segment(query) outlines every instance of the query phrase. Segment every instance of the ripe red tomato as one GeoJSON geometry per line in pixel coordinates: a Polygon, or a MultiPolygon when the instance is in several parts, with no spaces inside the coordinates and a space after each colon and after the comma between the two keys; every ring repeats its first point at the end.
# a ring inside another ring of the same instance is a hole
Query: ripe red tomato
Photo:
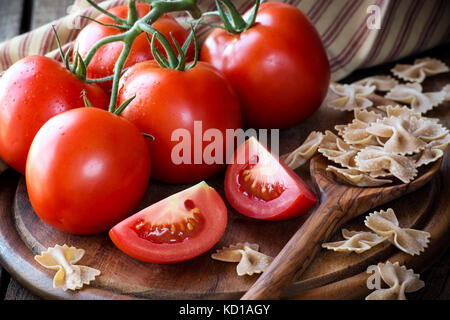
{"type": "Polygon", "coordinates": [[[144,209],[116,225],[109,232],[110,237],[116,246],[125,253],[139,260],[156,263],[173,263],[188,260],[198,256],[207,251],[218,242],[225,230],[227,222],[227,209],[222,199],[216,191],[206,183],[202,182],[190,188],[162,200],[144,209]]]}
{"type": "Polygon", "coordinates": [[[217,163],[207,164],[202,156],[206,148],[212,143],[200,141],[201,149],[196,150],[194,140],[198,139],[202,140],[203,133],[210,128],[218,131],[224,138],[221,143],[222,150],[226,150],[227,142],[225,138],[227,129],[236,129],[241,127],[241,113],[238,100],[231,86],[223,74],[218,71],[209,64],[200,62],[193,68],[183,71],[161,68],[153,60],[137,64],[128,70],[121,78],[119,88],[119,105],[136,94],[136,97],[121,115],[132,122],[142,131],[155,136],[155,141],[147,140],[152,156],[153,177],[159,180],[172,183],[184,183],[202,180],[216,173],[224,167],[224,159],[222,164],[217,163]],[[172,160],[172,152],[176,146],[185,140],[176,138],[172,142],[172,134],[178,129],[186,129],[191,139],[188,144],[190,156],[190,163],[175,164],[172,160]],[[194,121],[201,121],[202,131],[199,138],[195,131],[194,121]],[[195,156],[200,156],[199,164],[195,164],[195,156]]]}
{"type": "Polygon", "coordinates": [[[239,146],[234,155],[233,164],[229,164],[226,172],[225,183],[225,194],[230,204],[240,213],[250,217],[265,220],[279,220],[292,218],[301,215],[310,209],[318,200],[315,194],[304,181],[282,162],[276,158],[262,145],[253,137],[239,146]]]}
{"type": "Polygon", "coordinates": [[[29,198],[36,213],[45,222],[62,231],[74,234],[91,234],[105,231],[132,213],[140,202],[146,189],[150,175],[150,156],[144,138],[139,130],[131,123],[125,119],[103,110],[94,108],[78,108],[57,115],[46,122],[36,135],[31,146],[26,167],[26,180],[29,198]]]}
{"type": "Polygon", "coordinates": [[[104,91],[95,85],[85,84],[69,71],[60,63],[52,59],[42,56],[29,56],[13,64],[4,74],[0,80],[0,157],[12,167],[21,173],[25,173],[25,165],[29,148],[36,133],[45,122],[53,116],[69,109],[84,107],[84,103],[81,94],[84,89],[87,97],[94,106],[106,109],[110,100],[104,91]]]}
{"type": "MultiPolygon", "coordinates": [[[[87,77],[91,79],[103,78],[114,74],[114,66],[123,48],[123,42],[114,42],[102,46],[96,53],[87,68],[87,77]]],[[[80,32],[74,44],[74,54],[78,51],[83,58],[85,57],[92,46],[99,40],[106,37],[122,33],[125,31],[113,27],[109,27],[101,25],[95,22],[91,22],[84,28],[80,32]]],[[[170,36],[170,32],[181,46],[188,36],[189,32],[182,27],[174,18],[164,13],[152,26],[168,38],[174,48],[173,42],[170,36]]],[[[149,42],[145,33],[141,33],[134,41],[129,55],[124,67],[128,67],[140,62],[153,59],[149,42]]],[[[123,5],[107,10],[120,18],[126,19],[128,14],[128,5],[123,5]]],[[[139,17],[145,16],[150,10],[150,6],[145,3],[138,3],[137,6],[139,17]]],[[[118,24],[105,14],[101,14],[95,20],[107,24],[118,24]]],[[[112,85],[112,81],[98,83],[105,91],[110,92],[112,85]]],[[[188,57],[192,57],[193,53],[192,48],[188,53],[188,57]]],[[[161,50],[163,49],[158,42],[157,47],[161,50]]]]}
{"type": "Polygon", "coordinates": [[[239,97],[243,111],[243,122],[247,127],[268,128],[285,128],[299,123],[314,113],[320,106],[327,92],[330,78],[330,72],[328,59],[319,35],[313,25],[304,14],[295,7],[284,3],[267,2],[260,5],[255,24],[237,36],[217,27],[207,38],[201,51],[201,60],[211,63],[220,70],[224,72],[234,87],[239,97]]]}

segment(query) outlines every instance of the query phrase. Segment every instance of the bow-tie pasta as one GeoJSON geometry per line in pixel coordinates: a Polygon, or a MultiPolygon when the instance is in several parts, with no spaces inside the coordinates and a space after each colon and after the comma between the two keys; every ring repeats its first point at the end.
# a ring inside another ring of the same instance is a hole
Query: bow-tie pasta
{"type": "Polygon", "coordinates": [[[369,134],[379,137],[388,139],[383,144],[384,151],[391,153],[404,155],[416,153],[425,148],[426,143],[414,135],[412,132],[415,128],[411,126],[411,122],[401,118],[392,116],[381,119],[367,127],[366,130],[369,134]]]}
{"type": "Polygon", "coordinates": [[[355,158],[358,168],[363,171],[368,172],[376,172],[382,170],[386,170],[404,183],[408,183],[414,179],[418,172],[414,161],[405,156],[394,154],[384,151],[384,149],[380,147],[367,147],[359,152],[355,158]]]}
{"type": "Polygon", "coordinates": [[[374,76],[368,77],[353,83],[353,84],[357,85],[366,86],[375,86],[377,92],[378,91],[388,91],[390,90],[398,84],[398,81],[391,77],[392,76],[384,75],[377,75],[379,76],[374,76]]]}
{"type": "Polygon", "coordinates": [[[405,103],[410,104],[411,108],[417,112],[421,113],[425,113],[433,108],[443,102],[446,94],[443,91],[423,93],[421,84],[416,83],[412,83],[410,84],[398,85],[386,94],[385,97],[392,100],[405,103]]]}
{"type": "Polygon", "coordinates": [[[424,231],[407,228],[401,228],[397,218],[393,210],[390,208],[385,211],[376,211],[366,216],[365,225],[374,232],[383,237],[388,237],[389,241],[402,251],[411,255],[419,255],[428,245],[430,236],[430,233],[424,231]]]}
{"type": "Polygon", "coordinates": [[[350,85],[346,84],[343,85],[339,84],[331,84],[329,92],[325,100],[325,104],[335,109],[342,111],[351,111],[355,109],[364,109],[372,106],[373,102],[368,98],[375,90],[376,86],[365,86],[354,84],[350,85]]]}
{"type": "Polygon", "coordinates": [[[273,260],[273,258],[262,253],[258,251],[259,247],[257,244],[243,243],[238,243],[238,244],[223,248],[218,250],[213,254],[211,256],[213,259],[225,262],[238,262],[236,269],[238,276],[248,275],[252,275],[256,273],[260,273],[264,272],[273,260]]]}
{"type": "Polygon", "coordinates": [[[450,84],[448,84],[441,90],[443,91],[445,95],[444,100],[446,101],[450,101],[450,84]]]}
{"type": "Polygon", "coordinates": [[[417,82],[422,82],[425,80],[426,76],[430,76],[442,73],[449,72],[449,68],[441,61],[437,59],[433,59],[426,57],[428,58],[416,59],[413,65],[401,64],[397,64],[391,71],[394,75],[406,81],[417,82]]]}
{"type": "Polygon", "coordinates": [[[309,160],[316,152],[319,146],[323,139],[323,134],[320,132],[315,131],[311,132],[302,145],[292,152],[288,154],[281,156],[280,159],[284,161],[287,166],[294,170],[301,166],[309,160]]]}
{"type": "Polygon", "coordinates": [[[424,282],[420,278],[420,274],[415,274],[412,269],[408,269],[404,266],[400,266],[398,262],[392,263],[388,261],[385,263],[380,263],[377,265],[376,272],[390,288],[384,289],[377,289],[365,298],[367,300],[406,300],[405,293],[415,292],[424,287],[424,282]]]}
{"type": "Polygon", "coordinates": [[[387,239],[371,232],[364,232],[350,231],[346,229],[342,229],[342,235],[345,240],[341,241],[325,243],[322,244],[322,247],[330,250],[339,251],[343,251],[361,253],[366,251],[370,249],[380,243],[387,239]]]}
{"type": "Polygon", "coordinates": [[[421,118],[422,116],[421,114],[406,106],[402,106],[398,105],[394,106],[388,105],[387,106],[381,105],[382,106],[377,106],[377,110],[378,110],[384,113],[384,117],[395,117],[403,119],[409,121],[414,118],[417,119],[421,118]]]}
{"type": "Polygon", "coordinates": [[[327,130],[318,149],[320,153],[330,160],[343,166],[349,168],[355,168],[356,165],[354,159],[358,152],[358,150],[353,149],[340,138],[331,132],[327,130]]]}
{"type": "Polygon", "coordinates": [[[34,257],[36,261],[46,268],[57,270],[53,280],[53,287],[56,289],[61,288],[65,291],[69,289],[74,290],[80,289],[84,284],[88,284],[95,279],[96,276],[100,275],[100,271],[96,269],[80,265],[74,265],[84,256],[85,252],[83,249],[78,249],[74,247],[68,247],[65,243],[63,246],[57,245],[55,247],[51,248],[41,254],[34,257]]]}
{"type": "Polygon", "coordinates": [[[374,176],[368,173],[362,172],[356,169],[339,168],[331,165],[329,165],[326,170],[332,172],[337,176],[337,180],[343,181],[351,185],[362,187],[376,187],[384,185],[394,181],[387,179],[381,179],[374,176]]]}

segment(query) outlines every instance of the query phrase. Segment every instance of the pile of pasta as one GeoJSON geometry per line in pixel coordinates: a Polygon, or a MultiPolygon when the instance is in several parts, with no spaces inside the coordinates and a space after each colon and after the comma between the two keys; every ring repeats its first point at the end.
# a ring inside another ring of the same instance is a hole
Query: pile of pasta
{"type": "Polygon", "coordinates": [[[426,58],[416,60],[414,65],[398,65],[391,71],[400,78],[416,82],[401,84],[390,76],[377,76],[366,78],[352,84],[331,84],[329,92],[324,104],[329,107],[343,111],[352,111],[355,115],[351,123],[335,125],[336,134],[328,130],[324,133],[313,131],[302,145],[291,153],[280,157],[294,170],[303,164],[318,151],[335,165],[328,165],[327,170],[335,174],[338,180],[359,187],[374,187],[392,183],[396,178],[403,183],[409,183],[418,175],[418,168],[434,162],[443,157],[445,148],[450,144],[449,130],[442,125],[437,118],[426,117],[424,114],[449,98],[449,84],[437,92],[423,92],[420,83],[426,76],[450,71],[445,64],[435,59],[426,58]],[[388,105],[374,106],[374,91],[386,92],[385,98],[410,105],[388,105]]]}

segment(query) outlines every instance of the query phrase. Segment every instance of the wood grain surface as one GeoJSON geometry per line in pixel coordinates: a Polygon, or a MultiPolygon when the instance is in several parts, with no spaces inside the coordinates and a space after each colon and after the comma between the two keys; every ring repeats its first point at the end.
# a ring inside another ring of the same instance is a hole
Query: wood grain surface
{"type": "MultiPolygon", "coordinates": [[[[336,292],[352,292],[343,290],[347,286],[353,289],[359,287],[364,279],[364,271],[367,263],[377,263],[380,258],[385,259],[399,253],[392,246],[383,244],[377,253],[371,252],[369,257],[362,255],[350,255],[351,263],[349,268],[348,260],[337,253],[324,251],[313,263],[296,283],[305,291],[296,295],[297,298],[318,298],[313,294],[320,291],[324,299],[323,290],[330,293],[329,298],[336,298],[336,292]],[[342,283],[330,282],[337,275],[342,278],[342,283]],[[334,263],[332,268],[325,268],[330,261],[334,263]],[[309,289],[316,287],[316,291],[309,289]]],[[[442,166],[439,183],[427,185],[421,190],[421,194],[433,195],[433,197],[420,197],[415,193],[403,198],[391,205],[399,212],[404,208],[424,213],[408,218],[401,213],[401,224],[424,226],[426,222],[433,221],[430,217],[436,214],[446,216],[450,215],[450,199],[442,195],[450,193],[450,159],[447,151],[442,166]],[[433,212],[430,216],[424,212],[433,212]]],[[[0,32],[1,37],[8,38],[20,32],[26,31],[23,26],[36,26],[52,20],[65,13],[67,2],[61,1],[34,1],[41,2],[39,11],[22,12],[31,9],[30,1],[14,1],[14,5],[0,7],[0,32]],[[15,14],[16,18],[10,20],[17,23],[4,23],[4,17],[15,14]],[[17,6],[16,3],[28,3],[28,6],[17,6]],[[39,18],[35,15],[39,12],[39,18]]],[[[413,299],[448,299],[450,295],[450,282],[449,278],[450,254],[448,247],[448,239],[444,241],[433,254],[433,259],[438,261],[430,268],[431,261],[424,259],[421,277],[426,282],[426,287],[418,292],[407,296],[413,299]]],[[[34,291],[37,295],[22,287],[19,282],[25,283],[23,276],[14,273],[12,278],[5,270],[0,268],[0,299],[39,299],[39,296],[48,297],[48,291],[34,291]]],[[[317,114],[309,121],[303,125],[281,132],[281,139],[286,142],[282,145],[281,153],[293,150],[306,136],[310,130],[318,130],[329,129],[329,123],[322,122],[321,114],[317,114]],[[298,139],[285,139],[294,136],[298,139]]],[[[278,231],[285,226],[281,224],[268,227],[269,232],[279,235],[278,251],[305,219],[299,218],[286,223],[287,233],[278,231]]],[[[372,74],[387,74],[393,63],[386,65],[356,72],[342,82],[351,82],[372,74]]],[[[436,57],[450,64],[450,46],[446,45],[422,54],[417,57],[432,56],[436,57]]],[[[447,74],[427,79],[424,84],[425,90],[439,89],[450,80],[447,74]]],[[[450,127],[450,106],[448,102],[427,115],[441,118],[446,126],[450,127]]],[[[52,273],[41,269],[41,277],[36,283],[46,288],[50,287],[48,279],[52,273]]],[[[327,115],[336,121],[342,123],[346,121],[347,115],[328,110],[327,115]]],[[[218,268],[231,274],[236,266],[232,264],[224,264],[218,268]]],[[[246,219],[233,214],[232,218],[238,224],[248,224],[246,219]]],[[[99,292],[99,285],[87,291],[87,296],[93,297],[99,292]]],[[[308,180],[308,170],[304,167],[297,170],[298,174],[308,180]]],[[[250,277],[251,279],[234,280],[241,281],[249,287],[258,277],[250,277]]],[[[29,248],[22,241],[21,253],[25,255],[30,254],[29,248]]],[[[349,226],[362,227],[360,220],[349,221],[349,226]]],[[[246,234],[240,234],[241,239],[249,241],[257,240],[246,234]]],[[[9,178],[19,182],[20,177],[8,171],[9,178]]],[[[14,196],[16,190],[10,190],[10,194],[2,192],[1,197],[14,196]]],[[[231,238],[224,238],[219,245],[228,245],[231,238]]],[[[416,57],[409,57],[401,61],[411,63],[416,57]]],[[[249,229],[257,229],[261,226],[257,223],[249,229]]],[[[270,249],[268,254],[275,254],[277,249],[270,249]]],[[[25,268],[35,269],[34,265],[24,265],[25,268]]],[[[63,294],[62,298],[73,298],[72,296],[63,294]]],[[[341,298],[355,298],[351,294],[341,298]]],[[[335,234],[332,239],[339,239],[339,235],[335,234]]],[[[294,286],[294,291],[298,293],[298,288],[294,286]]],[[[262,246],[263,253],[266,246],[262,246]]]]}

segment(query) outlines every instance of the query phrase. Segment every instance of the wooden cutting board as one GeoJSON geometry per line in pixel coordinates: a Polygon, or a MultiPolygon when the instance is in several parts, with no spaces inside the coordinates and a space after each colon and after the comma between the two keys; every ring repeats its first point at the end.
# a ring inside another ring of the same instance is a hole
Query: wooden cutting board
{"type": "MultiPolygon", "coordinates": [[[[305,220],[307,215],[286,221],[270,222],[258,221],[239,214],[228,206],[228,225],[224,236],[214,248],[201,256],[186,262],[170,265],[159,265],[140,262],[124,254],[113,245],[106,233],[92,236],[74,236],[60,232],[45,224],[35,215],[28,199],[24,178],[11,170],[7,170],[0,177],[0,262],[17,280],[34,293],[44,298],[85,299],[134,299],[139,298],[162,299],[210,299],[239,298],[253,283],[259,275],[238,277],[236,273],[236,264],[216,261],[210,258],[211,253],[223,246],[245,241],[258,243],[262,253],[275,256],[305,220]],[[66,244],[87,250],[80,263],[101,270],[102,274],[88,287],[76,292],[67,292],[53,289],[52,282],[54,271],[43,268],[32,258],[41,251],[56,244],[66,244]]],[[[419,272],[429,266],[448,247],[450,231],[450,198],[450,159],[447,151],[439,175],[421,189],[384,206],[393,208],[398,216],[401,226],[427,230],[432,234],[430,246],[422,255],[414,257],[401,253],[387,242],[380,245],[362,254],[333,252],[323,249],[305,273],[291,287],[286,294],[286,298],[332,298],[362,298],[369,293],[365,284],[368,276],[365,272],[368,266],[388,259],[405,263],[419,272]]],[[[280,154],[291,151],[303,141],[311,130],[324,130],[332,128],[335,124],[346,123],[352,118],[352,114],[321,108],[315,115],[303,124],[280,133],[280,154]]],[[[138,210],[190,185],[169,185],[152,181],[138,210]]],[[[450,127],[450,112],[447,103],[429,116],[440,116],[445,126],[450,127]]],[[[225,198],[223,190],[223,173],[206,181],[225,198]]],[[[363,225],[364,215],[349,222],[345,227],[351,230],[367,230],[363,225]]],[[[308,165],[295,171],[306,181],[310,183],[308,165]]],[[[340,234],[335,234],[331,240],[341,240],[340,234]]]]}

